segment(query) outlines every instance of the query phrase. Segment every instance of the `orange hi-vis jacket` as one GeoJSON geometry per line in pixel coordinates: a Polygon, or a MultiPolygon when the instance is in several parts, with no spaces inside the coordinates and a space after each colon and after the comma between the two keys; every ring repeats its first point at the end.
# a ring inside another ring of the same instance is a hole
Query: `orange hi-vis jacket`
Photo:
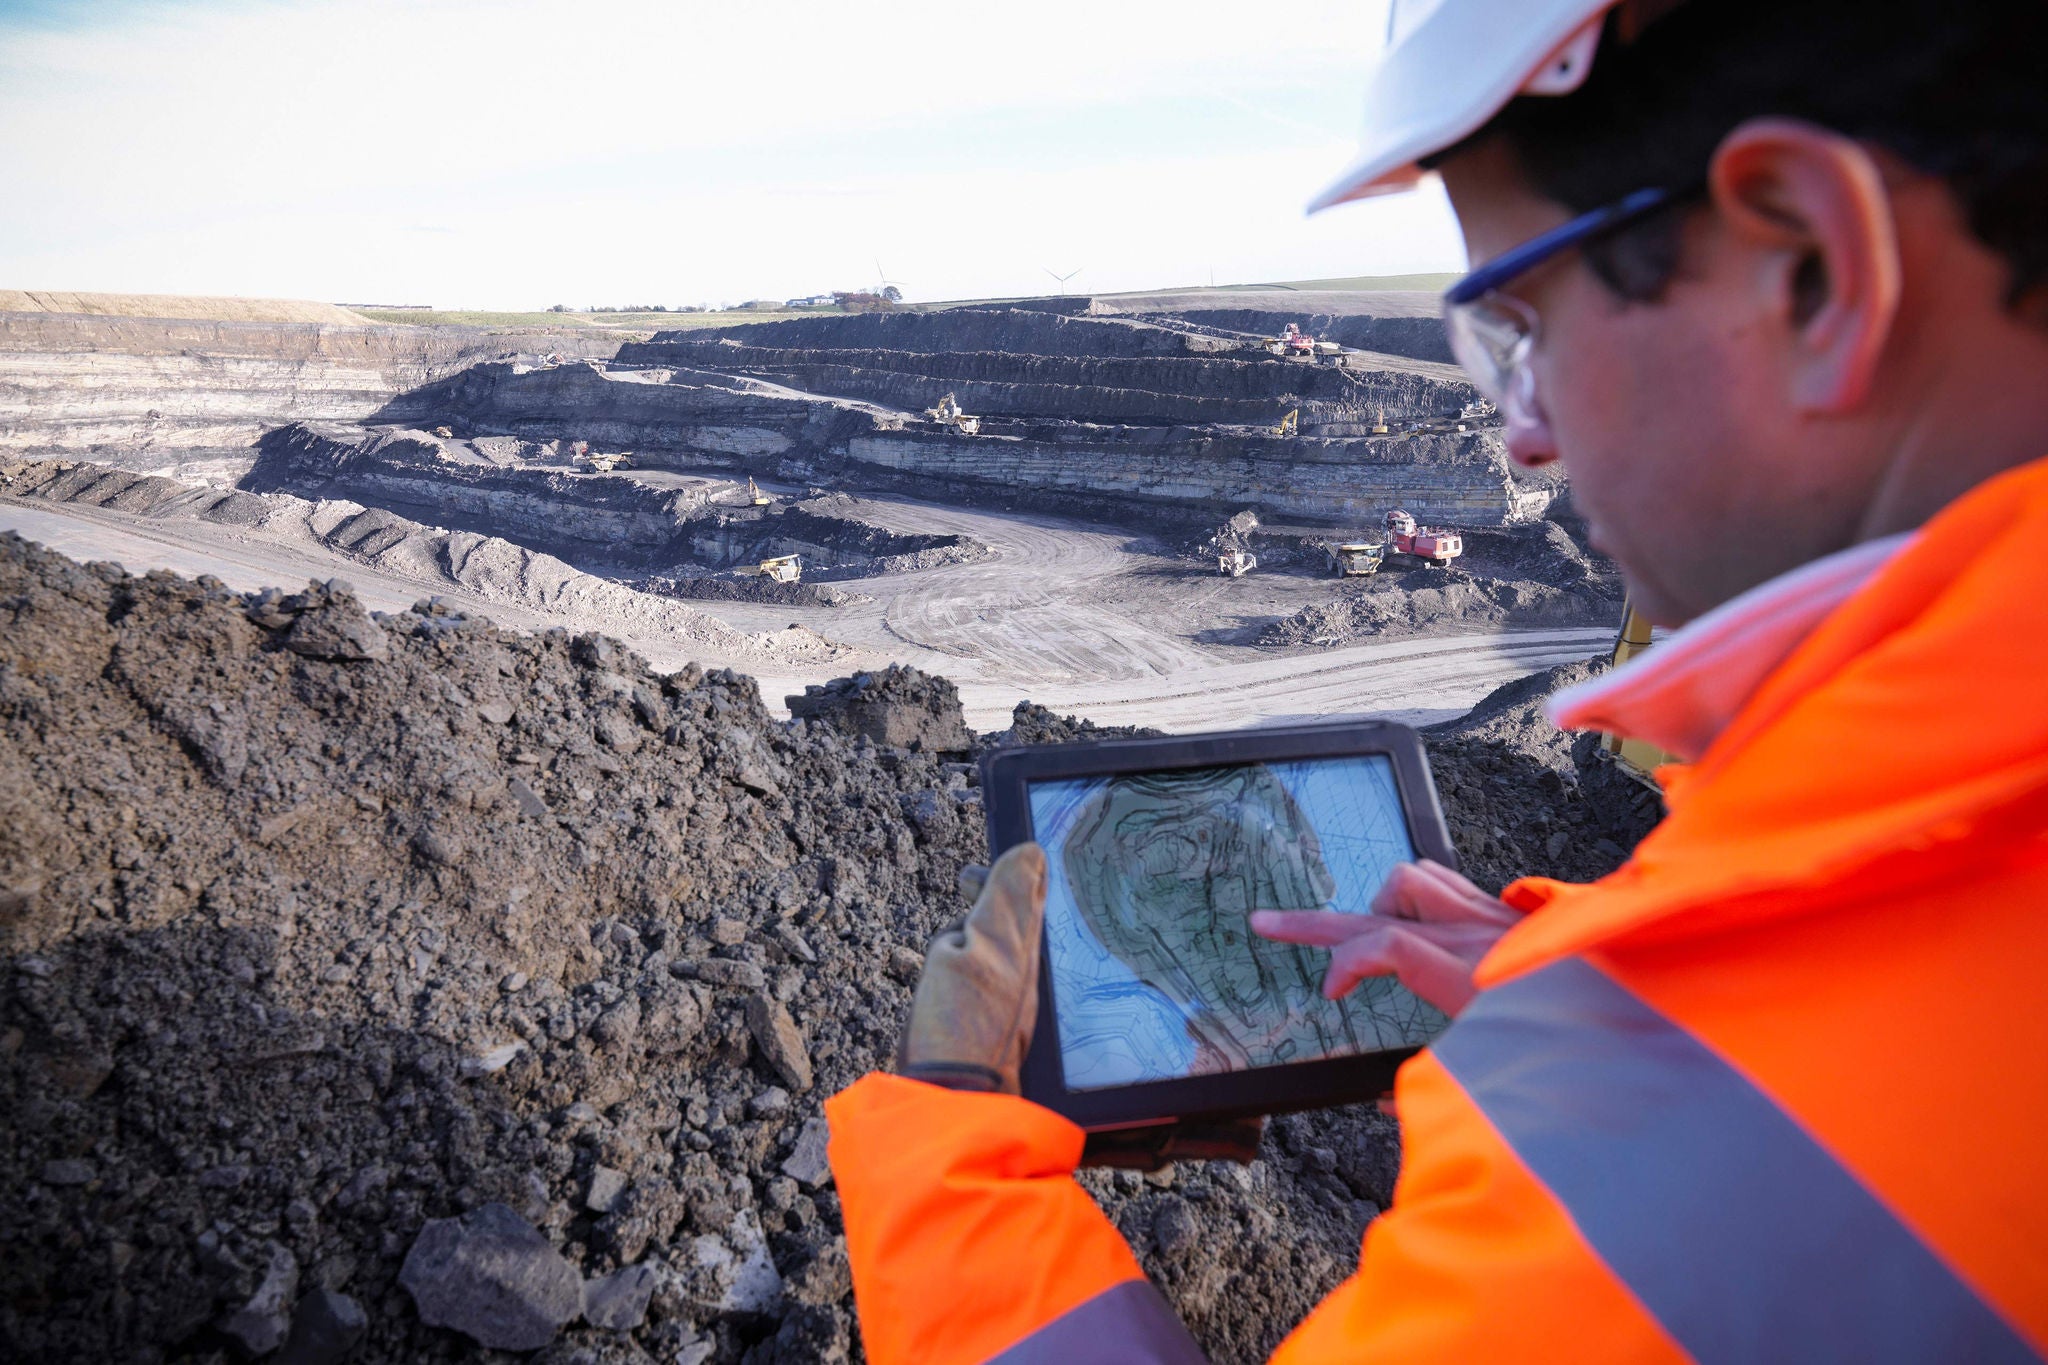
{"type": "MultiPolygon", "coordinates": [[[[1367,1228],[1360,1265],[1280,1346],[1275,1362],[1423,1361],[2009,1361],[2048,1353],[2048,565],[2048,460],[1985,483],[1939,516],[1772,669],[1698,761],[1671,783],[1669,816],[1620,871],[1591,886],[1524,880],[1506,898],[1528,912],[1479,966],[1475,1001],[1397,1080],[1405,1159],[1392,1207],[1367,1228]]],[[[1072,1174],[1083,1146],[1079,1129],[1031,1102],[871,1074],[826,1105],[865,1348],[876,1365],[1200,1361],[1200,1354],[1072,1174]]]]}

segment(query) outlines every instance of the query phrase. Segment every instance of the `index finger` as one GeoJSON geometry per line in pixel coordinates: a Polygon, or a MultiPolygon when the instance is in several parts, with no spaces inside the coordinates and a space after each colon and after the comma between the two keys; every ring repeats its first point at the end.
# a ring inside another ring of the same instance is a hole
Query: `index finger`
{"type": "Polygon", "coordinates": [[[1284,911],[1262,910],[1251,913],[1250,926],[1255,933],[1272,941],[1327,947],[1342,943],[1370,927],[1370,916],[1332,911],[1284,911]]]}

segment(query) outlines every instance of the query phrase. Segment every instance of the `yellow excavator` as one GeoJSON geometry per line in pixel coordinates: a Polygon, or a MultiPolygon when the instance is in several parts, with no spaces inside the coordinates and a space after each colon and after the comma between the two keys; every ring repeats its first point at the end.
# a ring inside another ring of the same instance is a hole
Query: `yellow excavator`
{"type": "MultiPolygon", "coordinates": [[[[1653,786],[1657,785],[1654,776],[1656,769],[1666,764],[1679,761],[1677,757],[1648,742],[1609,733],[1602,736],[1602,747],[1612,754],[1629,774],[1653,786]]],[[[1620,668],[1650,647],[1652,640],[1652,625],[1634,606],[1632,600],[1624,599],[1622,620],[1611,655],[1611,667],[1620,668]]]]}
{"type": "Polygon", "coordinates": [[[756,507],[765,507],[771,504],[771,498],[759,488],[754,479],[750,476],[747,484],[749,505],[756,507]]]}
{"type": "Polygon", "coordinates": [[[1290,437],[1298,435],[1299,408],[1288,410],[1272,433],[1279,437],[1290,437]]]}
{"type": "Polygon", "coordinates": [[[978,418],[967,415],[958,403],[955,394],[948,392],[935,407],[925,410],[925,415],[940,424],[952,426],[962,434],[971,435],[978,434],[980,423],[978,418]]]}

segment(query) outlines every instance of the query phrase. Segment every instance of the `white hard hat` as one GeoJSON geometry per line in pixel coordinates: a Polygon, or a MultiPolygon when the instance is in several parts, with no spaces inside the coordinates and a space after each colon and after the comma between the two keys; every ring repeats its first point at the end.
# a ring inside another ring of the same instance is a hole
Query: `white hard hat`
{"type": "Polygon", "coordinates": [[[1562,95],[1578,88],[1590,72],[1606,14],[1621,0],[1390,0],[1388,46],[1367,85],[1365,139],[1358,159],[1308,205],[1310,214],[1350,200],[1411,188],[1423,175],[1417,162],[1475,133],[1515,97],[1522,94],[1562,95]]]}

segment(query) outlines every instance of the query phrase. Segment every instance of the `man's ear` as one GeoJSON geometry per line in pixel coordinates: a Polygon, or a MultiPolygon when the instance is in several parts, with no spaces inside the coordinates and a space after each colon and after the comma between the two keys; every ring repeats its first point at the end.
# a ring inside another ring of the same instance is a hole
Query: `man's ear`
{"type": "Polygon", "coordinates": [[[1796,408],[1819,416],[1854,410],[1868,398],[1900,304],[1903,272],[1890,198],[1876,159],[1857,141],[1812,124],[1785,118],[1758,118],[1738,126],[1720,143],[1709,169],[1709,191],[1723,223],[1760,261],[1756,283],[1787,337],[1789,397],[1796,408]]]}

